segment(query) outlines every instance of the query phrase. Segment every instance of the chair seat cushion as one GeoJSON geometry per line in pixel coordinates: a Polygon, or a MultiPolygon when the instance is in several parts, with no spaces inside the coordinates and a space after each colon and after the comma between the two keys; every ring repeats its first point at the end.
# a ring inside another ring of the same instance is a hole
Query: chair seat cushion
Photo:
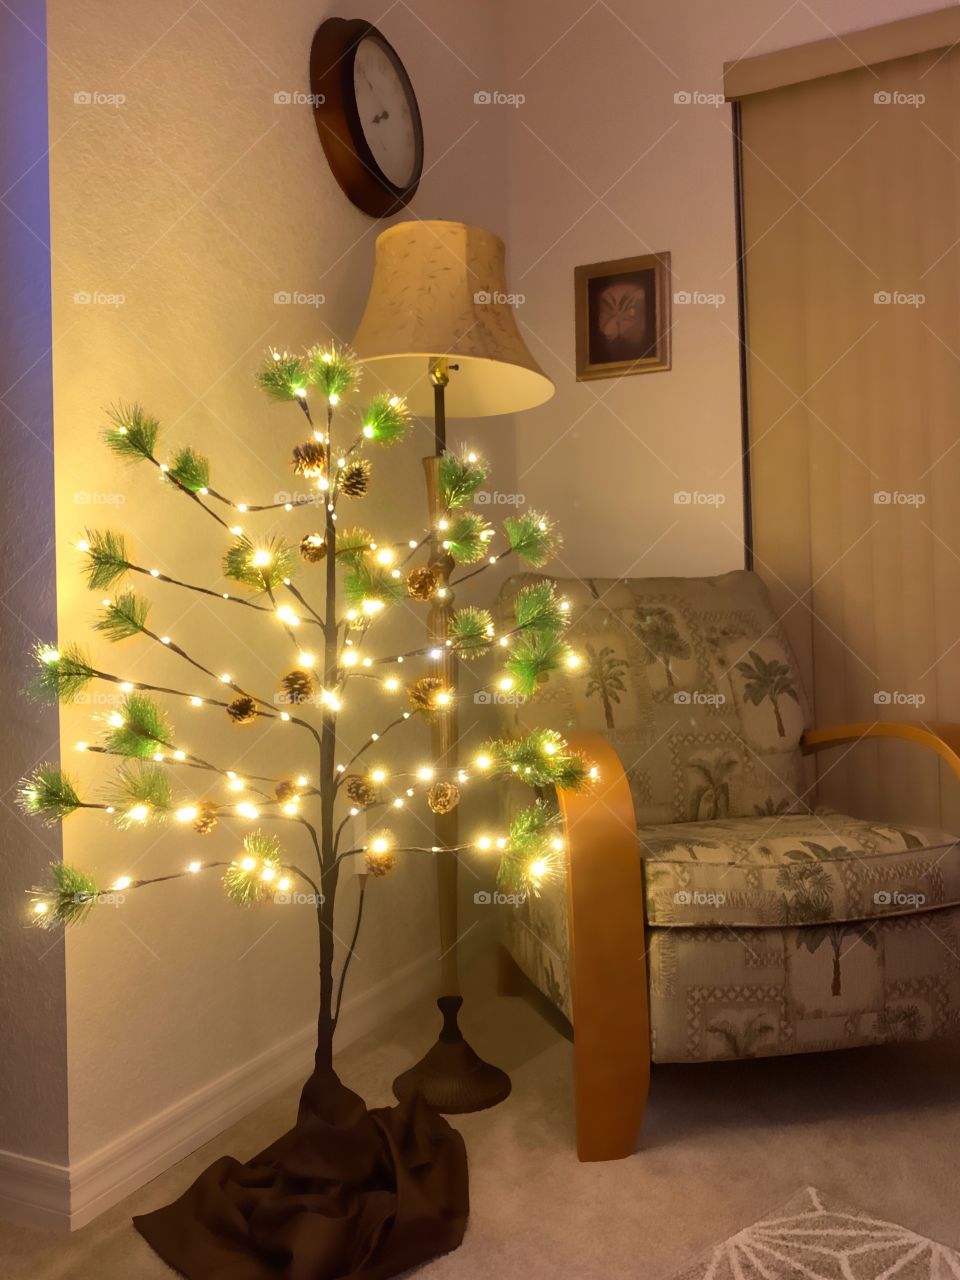
{"type": "Polygon", "coordinates": [[[810,813],[640,827],[641,855],[644,862],[647,921],[652,925],[671,927],[756,927],[854,921],[893,915],[909,915],[960,902],[960,848],[956,837],[936,830],[869,822],[823,809],[810,813]]]}

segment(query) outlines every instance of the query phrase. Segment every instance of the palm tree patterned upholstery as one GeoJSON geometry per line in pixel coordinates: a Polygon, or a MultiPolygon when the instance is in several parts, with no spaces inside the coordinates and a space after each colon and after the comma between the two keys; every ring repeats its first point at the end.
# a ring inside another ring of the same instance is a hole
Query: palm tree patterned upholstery
{"type": "MultiPolygon", "coordinates": [[[[960,848],[948,832],[875,823],[813,806],[799,744],[811,714],[789,643],[758,576],[743,570],[716,577],[555,581],[571,613],[570,643],[583,660],[573,678],[549,683],[529,707],[508,698],[498,704],[503,729],[514,732],[534,725],[601,732],[616,750],[631,785],[644,870],[649,992],[653,1060],[692,1061],[792,1053],[950,1034],[960,1029],[960,848]]],[[[566,886],[561,878],[515,907],[504,907],[505,944],[526,975],[571,1018],[566,886]]],[[[503,614],[519,588],[533,579],[529,575],[512,578],[500,594],[503,614]]]]}

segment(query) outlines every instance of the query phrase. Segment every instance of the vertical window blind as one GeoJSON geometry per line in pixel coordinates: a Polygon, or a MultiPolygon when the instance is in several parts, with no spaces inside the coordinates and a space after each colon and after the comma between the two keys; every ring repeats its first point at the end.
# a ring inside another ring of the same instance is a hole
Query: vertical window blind
{"type": "MultiPolygon", "coordinates": [[[[960,12],[955,8],[850,36],[733,64],[726,69],[726,94],[739,104],[748,435],[755,568],[767,581],[797,650],[821,725],[875,719],[960,720],[960,46],[960,12]]],[[[903,743],[864,744],[823,757],[819,798],[842,809],[960,829],[960,787],[933,759],[903,743]]]]}

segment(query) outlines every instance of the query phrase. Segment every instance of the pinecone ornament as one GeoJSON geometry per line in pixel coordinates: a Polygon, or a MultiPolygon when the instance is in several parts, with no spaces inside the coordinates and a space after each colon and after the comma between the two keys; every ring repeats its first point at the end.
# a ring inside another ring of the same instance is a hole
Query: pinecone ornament
{"type": "Polygon", "coordinates": [[[388,850],[379,852],[368,850],[365,854],[364,862],[366,872],[376,877],[383,877],[395,866],[396,858],[393,852],[388,850]]]}
{"type": "Polygon", "coordinates": [[[218,805],[211,801],[204,801],[197,805],[197,815],[193,823],[193,830],[200,835],[206,835],[212,832],[218,822],[218,805]]]}
{"type": "Polygon", "coordinates": [[[338,481],[340,491],[349,497],[363,497],[368,492],[372,468],[370,463],[366,460],[359,460],[350,463],[340,471],[339,482],[338,481]]]}
{"type": "Polygon", "coordinates": [[[300,553],[304,560],[310,563],[317,563],[323,560],[326,554],[326,543],[324,535],[320,533],[311,533],[304,536],[300,543],[300,553]]]}
{"type": "Polygon", "coordinates": [[[241,725],[250,723],[257,717],[258,713],[255,700],[247,695],[240,695],[227,706],[227,714],[235,724],[241,725]]]}
{"type": "Polygon", "coordinates": [[[292,800],[298,793],[298,787],[291,781],[283,780],[275,785],[275,794],[279,803],[284,804],[292,800]]]}
{"type": "Polygon", "coordinates": [[[444,815],[453,811],[460,804],[461,794],[459,788],[452,782],[442,781],[434,784],[430,789],[427,796],[427,803],[432,812],[438,815],[444,815]]]}
{"type": "Polygon", "coordinates": [[[300,669],[295,669],[283,677],[281,681],[281,687],[290,702],[298,704],[306,702],[313,696],[315,687],[313,679],[309,673],[300,669]]]}
{"type": "Polygon", "coordinates": [[[436,696],[443,688],[443,680],[433,676],[426,676],[419,679],[407,688],[407,692],[409,701],[413,709],[420,712],[432,712],[437,710],[436,696]]]}
{"type": "Polygon", "coordinates": [[[377,799],[377,792],[374,786],[363,776],[356,774],[351,774],[346,777],[344,784],[347,796],[357,806],[363,807],[373,804],[377,799]]]}
{"type": "Polygon", "coordinates": [[[309,441],[295,447],[293,451],[293,468],[295,473],[305,478],[319,478],[324,474],[326,461],[326,451],[324,446],[317,442],[309,441]]]}
{"type": "Polygon", "coordinates": [[[441,576],[437,570],[429,566],[422,566],[412,570],[407,577],[406,584],[408,594],[414,599],[420,602],[430,601],[440,584],[441,576]]]}

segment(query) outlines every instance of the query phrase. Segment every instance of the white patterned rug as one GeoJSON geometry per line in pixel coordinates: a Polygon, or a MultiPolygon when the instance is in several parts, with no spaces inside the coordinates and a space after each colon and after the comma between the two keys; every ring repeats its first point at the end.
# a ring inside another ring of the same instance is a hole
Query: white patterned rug
{"type": "Polygon", "coordinates": [[[774,1213],[716,1246],[696,1264],[677,1273],[673,1280],[960,1280],[960,1253],[892,1223],[876,1219],[868,1213],[849,1208],[814,1188],[805,1188],[774,1213]]]}

